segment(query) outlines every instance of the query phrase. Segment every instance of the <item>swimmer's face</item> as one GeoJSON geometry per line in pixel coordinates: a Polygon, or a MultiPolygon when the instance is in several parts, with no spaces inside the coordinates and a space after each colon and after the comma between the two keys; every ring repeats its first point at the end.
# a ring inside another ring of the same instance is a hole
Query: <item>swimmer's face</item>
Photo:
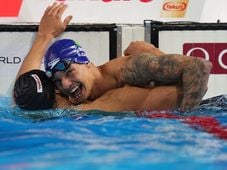
{"type": "Polygon", "coordinates": [[[91,90],[91,84],[92,84],[89,79],[89,64],[91,63],[85,64],[79,64],[73,63],[64,71],[58,71],[54,74],[52,79],[59,90],[66,95],[67,95],[72,103],[77,104],[83,103],[87,99],[90,94],[91,90]]]}

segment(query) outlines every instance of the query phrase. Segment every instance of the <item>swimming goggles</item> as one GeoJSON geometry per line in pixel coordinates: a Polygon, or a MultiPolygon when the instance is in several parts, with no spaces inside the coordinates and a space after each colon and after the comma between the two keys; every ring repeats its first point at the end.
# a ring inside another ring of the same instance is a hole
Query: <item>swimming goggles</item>
{"type": "Polygon", "coordinates": [[[81,56],[74,59],[70,60],[64,59],[66,60],[61,60],[51,69],[46,71],[46,74],[48,78],[52,78],[56,72],[60,71],[64,71],[63,72],[67,70],[73,62],[74,63],[81,64],[85,64],[89,63],[89,61],[86,56],[81,56]]]}

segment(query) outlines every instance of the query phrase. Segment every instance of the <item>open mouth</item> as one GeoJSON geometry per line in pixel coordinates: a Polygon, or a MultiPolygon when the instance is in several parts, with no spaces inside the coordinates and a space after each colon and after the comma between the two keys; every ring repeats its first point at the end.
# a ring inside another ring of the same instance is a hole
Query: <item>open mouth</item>
{"type": "Polygon", "coordinates": [[[81,103],[82,97],[82,90],[83,92],[82,84],[78,84],[78,85],[74,87],[74,88],[69,91],[69,93],[70,101],[75,104],[77,104],[81,103]]]}

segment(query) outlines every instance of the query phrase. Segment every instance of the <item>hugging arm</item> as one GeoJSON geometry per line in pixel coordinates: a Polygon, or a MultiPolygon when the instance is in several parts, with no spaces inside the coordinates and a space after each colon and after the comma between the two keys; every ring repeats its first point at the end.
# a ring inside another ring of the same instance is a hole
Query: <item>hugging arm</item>
{"type": "Polygon", "coordinates": [[[138,55],[142,53],[149,53],[155,56],[160,56],[166,54],[163,52],[158,48],[157,48],[153,45],[147,42],[143,41],[133,41],[135,42],[131,42],[129,46],[128,46],[124,52],[125,57],[126,56],[130,55],[134,55],[134,56],[138,55]]]}
{"type": "Polygon", "coordinates": [[[134,57],[130,57],[127,62],[122,69],[122,80],[127,84],[135,86],[139,86],[144,87],[148,85],[152,82],[156,84],[167,84],[174,83],[182,86],[182,91],[183,95],[182,102],[179,108],[183,111],[189,110],[199,105],[201,101],[207,90],[207,86],[210,70],[211,72],[212,64],[208,61],[201,58],[187,56],[174,54],[160,56],[160,57],[153,56],[150,54],[146,53],[134,57]]]}
{"type": "Polygon", "coordinates": [[[103,95],[95,100],[91,102],[84,103],[78,106],[72,105],[68,100],[61,98],[61,102],[56,102],[57,106],[56,107],[73,109],[85,111],[90,110],[99,110],[111,112],[135,111],[142,110],[162,110],[173,109],[177,108],[179,100],[181,99],[181,90],[174,86],[162,86],[151,88],[143,88],[132,86],[124,86],[124,87],[111,90],[107,92],[103,95]]]}
{"type": "Polygon", "coordinates": [[[22,74],[33,69],[40,69],[41,63],[45,52],[49,44],[52,40],[63,32],[68,24],[72,18],[72,16],[68,16],[62,21],[61,19],[62,15],[68,6],[63,3],[59,4],[55,2],[52,6],[48,6],[45,11],[41,19],[35,39],[30,50],[26,56],[18,72],[17,77],[18,77],[22,74]]]}

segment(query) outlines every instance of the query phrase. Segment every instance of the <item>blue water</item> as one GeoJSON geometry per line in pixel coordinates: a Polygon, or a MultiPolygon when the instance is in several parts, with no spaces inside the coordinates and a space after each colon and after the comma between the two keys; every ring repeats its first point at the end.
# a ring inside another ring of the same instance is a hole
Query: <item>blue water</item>
{"type": "MultiPolygon", "coordinates": [[[[227,136],[219,135],[204,129],[198,126],[192,126],[181,119],[155,118],[137,117],[133,112],[111,113],[97,111],[87,112],[74,112],[70,110],[64,110],[28,111],[24,111],[11,106],[11,99],[6,97],[0,97],[0,169],[6,170],[17,169],[29,170],[32,169],[48,169],[61,170],[68,169],[85,170],[89,169],[96,170],[149,170],[154,169],[183,170],[223,170],[227,169],[227,136]]],[[[195,116],[208,116],[213,118],[219,122],[218,127],[225,129],[227,126],[227,97],[223,96],[204,103],[200,108],[192,112],[185,113],[186,117],[195,116]]],[[[143,115],[151,115],[159,112],[143,112],[143,115]]],[[[173,111],[172,113],[178,116],[183,116],[179,113],[173,111]]]]}

